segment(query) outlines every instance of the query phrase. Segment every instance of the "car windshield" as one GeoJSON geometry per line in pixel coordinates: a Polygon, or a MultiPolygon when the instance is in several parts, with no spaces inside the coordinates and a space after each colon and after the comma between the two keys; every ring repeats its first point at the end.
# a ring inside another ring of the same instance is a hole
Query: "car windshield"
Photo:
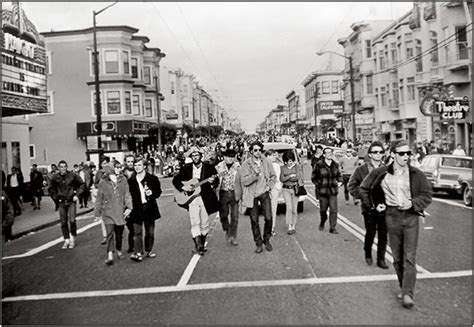
{"type": "Polygon", "coordinates": [[[442,166],[448,167],[463,168],[467,168],[472,169],[472,161],[473,160],[464,158],[444,157],[446,158],[442,158],[442,166]]]}

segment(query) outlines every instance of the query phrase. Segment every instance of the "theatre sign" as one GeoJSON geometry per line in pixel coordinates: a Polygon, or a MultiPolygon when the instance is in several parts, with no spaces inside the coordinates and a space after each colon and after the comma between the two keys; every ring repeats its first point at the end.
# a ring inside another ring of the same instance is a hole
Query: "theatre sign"
{"type": "Polygon", "coordinates": [[[11,5],[6,4],[2,6],[2,29],[1,33],[2,53],[2,116],[11,116],[47,112],[47,91],[46,68],[46,52],[41,39],[34,25],[30,22],[21,8],[18,2],[12,2],[11,5]]]}

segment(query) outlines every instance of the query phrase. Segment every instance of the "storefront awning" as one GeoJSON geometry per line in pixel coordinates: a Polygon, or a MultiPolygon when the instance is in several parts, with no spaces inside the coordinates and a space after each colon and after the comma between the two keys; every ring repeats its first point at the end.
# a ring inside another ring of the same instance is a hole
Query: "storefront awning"
{"type": "MultiPolygon", "coordinates": [[[[135,120],[115,120],[113,121],[102,121],[102,135],[110,136],[123,137],[148,136],[148,131],[155,123],[135,120]]],[[[80,122],[76,124],[77,138],[84,138],[88,136],[97,136],[97,130],[96,128],[97,124],[94,120],[93,122],[80,122]]]]}

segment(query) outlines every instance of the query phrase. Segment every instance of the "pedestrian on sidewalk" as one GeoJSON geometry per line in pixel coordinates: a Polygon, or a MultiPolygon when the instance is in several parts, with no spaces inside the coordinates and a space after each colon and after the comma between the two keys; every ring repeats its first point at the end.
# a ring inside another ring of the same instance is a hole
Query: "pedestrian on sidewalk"
{"type": "Polygon", "coordinates": [[[232,149],[228,149],[223,154],[225,159],[216,165],[216,170],[220,177],[220,182],[218,188],[217,188],[219,196],[219,214],[222,227],[226,235],[226,240],[230,242],[234,247],[238,245],[237,237],[238,219],[239,221],[238,203],[235,198],[235,181],[240,165],[235,159],[237,153],[232,149]],[[229,209],[230,211],[230,223],[229,220],[229,209]]]}
{"type": "Polygon", "coordinates": [[[273,247],[270,242],[272,234],[272,220],[270,192],[274,186],[276,181],[276,177],[272,162],[267,158],[262,156],[263,148],[263,144],[259,141],[255,141],[250,145],[251,157],[244,161],[239,172],[241,176],[238,194],[237,198],[241,199],[243,208],[250,208],[250,215],[253,238],[256,245],[255,253],[263,253],[263,244],[267,251],[272,251],[273,247]],[[264,223],[263,240],[262,237],[259,221],[259,204],[262,207],[264,216],[264,223]]]}
{"type": "Polygon", "coordinates": [[[330,225],[329,232],[335,234],[339,233],[336,228],[337,221],[338,207],[337,201],[338,189],[342,184],[342,175],[339,168],[338,163],[333,160],[334,156],[332,148],[326,147],[323,151],[323,155],[324,159],[317,162],[312,173],[312,181],[315,185],[316,198],[319,199],[320,207],[320,219],[319,230],[323,232],[325,223],[328,220],[327,211],[329,207],[330,213],[329,217],[330,225]]]}
{"type": "Polygon", "coordinates": [[[394,266],[401,291],[396,297],[402,301],[403,308],[411,308],[414,304],[413,298],[417,272],[416,263],[416,255],[419,233],[419,217],[432,201],[432,188],[424,173],[419,169],[409,165],[409,157],[411,153],[408,142],[404,140],[394,142],[391,148],[391,155],[394,159],[391,164],[372,170],[362,183],[360,187],[360,195],[365,205],[373,210],[380,212],[385,211],[386,221],[390,244],[394,261],[394,266]]]}
{"type": "MultiPolygon", "coordinates": [[[[377,252],[377,267],[384,269],[388,269],[389,268],[385,261],[385,257],[387,241],[387,231],[385,213],[384,211],[380,212],[373,210],[362,202],[361,205],[361,211],[364,218],[364,223],[366,231],[365,235],[364,246],[365,261],[370,267],[373,263],[372,254],[372,247],[376,233],[378,233],[377,252]]],[[[383,160],[384,152],[383,143],[374,140],[371,144],[368,150],[368,155],[370,160],[357,168],[350,179],[348,187],[354,199],[360,199],[360,186],[365,177],[373,170],[382,166],[384,166],[383,160]]]]}
{"type": "Polygon", "coordinates": [[[114,262],[114,251],[117,250],[117,256],[120,260],[124,257],[122,253],[122,239],[126,217],[130,214],[133,208],[131,195],[126,177],[122,173],[122,164],[116,161],[109,165],[104,165],[104,173],[102,178],[99,183],[98,191],[95,206],[95,217],[100,217],[106,226],[107,234],[107,258],[105,262],[106,265],[112,265],[114,262]]]}
{"type": "Polygon", "coordinates": [[[84,189],[84,183],[78,175],[71,171],[67,170],[68,166],[67,162],[63,160],[58,162],[59,173],[53,176],[48,192],[53,200],[58,202],[61,228],[64,239],[64,243],[61,249],[74,248],[75,246],[75,237],[77,236],[76,213],[76,206],[80,196],[84,189]]]}
{"type": "Polygon", "coordinates": [[[82,162],[79,166],[79,175],[84,182],[85,184],[84,192],[81,194],[80,201],[80,208],[88,208],[88,200],[90,196],[91,178],[89,171],[83,163],[82,162]]]}
{"type": "Polygon", "coordinates": [[[275,184],[270,192],[271,203],[272,223],[272,236],[276,235],[275,229],[276,223],[278,200],[282,192],[282,183],[280,180],[281,166],[279,160],[279,155],[274,149],[269,149],[265,151],[265,155],[272,163],[275,172],[276,178],[275,184]]]}
{"type": "Polygon", "coordinates": [[[22,212],[21,196],[22,198],[23,186],[24,180],[23,175],[20,170],[16,167],[11,167],[11,173],[7,177],[7,181],[6,190],[14,209],[14,216],[19,216],[22,212]]]}
{"type": "MultiPolygon", "coordinates": [[[[14,223],[14,209],[12,204],[5,190],[6,179],[5,178],[5,173],[2,169],[2,238],[3,244],[4,246],[6,242],[12,240],[12,227],[14,223]]],[[[3,246],[4,250],[6,248],[3,246]]]]}
{"type": "MultiPolygon", "coordinates": [[[[94,178],[94,186],[97,191],[98,189],[98,185],[104,173],[103,169],[104,165],[106,165],[110,163],[110,157],[106,156],[103,156],[100,161],[99,168],[94,178]]],[[[106,244],[107,238],[106,240],[107,233],[106,228],[104,223],[101,219],[100,221],[101,229],[102,236],[103,238],[101,242],[102,245],[106,244]]]]}
{"type": "Polygon", "coordinates": [[[44,182],[43,176],[41,172],[37,170],[37,165],[33,164],[31,169],[30,176],[30,186],[31,192],[33,199],[33,210],[40,210],[41,208],[41,201],[43,194],[43,180],[44,182]]]}
{"type": "Polygon", "coordinates": [[[215,190],[220,182],[217,176],[217,172],[214,166],[206,162],[202,161],[204,151],[197,147],[191,147],[188,152],[191,162],[184,164],[180,169],[179,173],[174,177],[172,182],[175,188],[181,192],[194,192],[194,186],[190,185],[184,185],[184,182],[193,180],[196,181],[208,181],[200,186],[201,190],[199,194],[193,198],[189,204],[185,207],[189,212],[191,228],[191,233],[195,247],[192,251],[196,254],[203,255],[207,250],[206,245],[206,241],[209,231],[209,216],[219,210],[219,202],[215,190]]]}
{"type": "Polygon", "coordinates": [[[284,164],[281,168],[281,172],[279,178],[282,184],[282,191],[286,206],[286,223],[288,226],[288,234],[291,235],[296,232],[297,214],[298,201],[299,197],[295,193],[297,188],[304,185],[302,170],[301,166],[298,165],[294,154],[292,151],[288,151],[283,154],[282,160],[284,164]]]}
{"type": "Polygon", "coordinates": [[[151,174],[146,171],[148,162],[144,159],[136,159],[134,164],[135,174],[128,181],[133,204],[133,209],[129,218],[133,224],[134,236],[134,252],[130,257],[130,259],[137,262],[141,262],[144,254],[149,258],[153,258],[157,255],[153,251],[154,239],[155,221],[161,217],[157,203],[157,200],[160,196],[162,192],[160,182],[157,176],[151,174]],[[143,235],[143,228],[144,230],[144,238],[143,235]]]}

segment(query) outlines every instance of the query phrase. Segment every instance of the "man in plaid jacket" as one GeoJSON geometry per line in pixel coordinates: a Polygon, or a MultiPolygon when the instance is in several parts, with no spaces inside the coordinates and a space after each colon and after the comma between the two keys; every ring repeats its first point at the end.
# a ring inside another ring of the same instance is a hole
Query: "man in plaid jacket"
{"type": "Polygon", "coordinates": [[[315,191],[317,199],[319,199],[320,209],[320,219],[319,229],[320,231],[324,230],[324,225],[327,219],[327,211],[329,206],[330,212],[329,220],[330,226],[329,233],[338,234],[336,229],[337,219],[337,199],[338,189],[342,184],[342,175],[338,163],[333,160],[333,151],[330,147],[323,150],[323,160],[318,161],[315,166],[312,173],[312,181],[315,185],[315,191]]]}

